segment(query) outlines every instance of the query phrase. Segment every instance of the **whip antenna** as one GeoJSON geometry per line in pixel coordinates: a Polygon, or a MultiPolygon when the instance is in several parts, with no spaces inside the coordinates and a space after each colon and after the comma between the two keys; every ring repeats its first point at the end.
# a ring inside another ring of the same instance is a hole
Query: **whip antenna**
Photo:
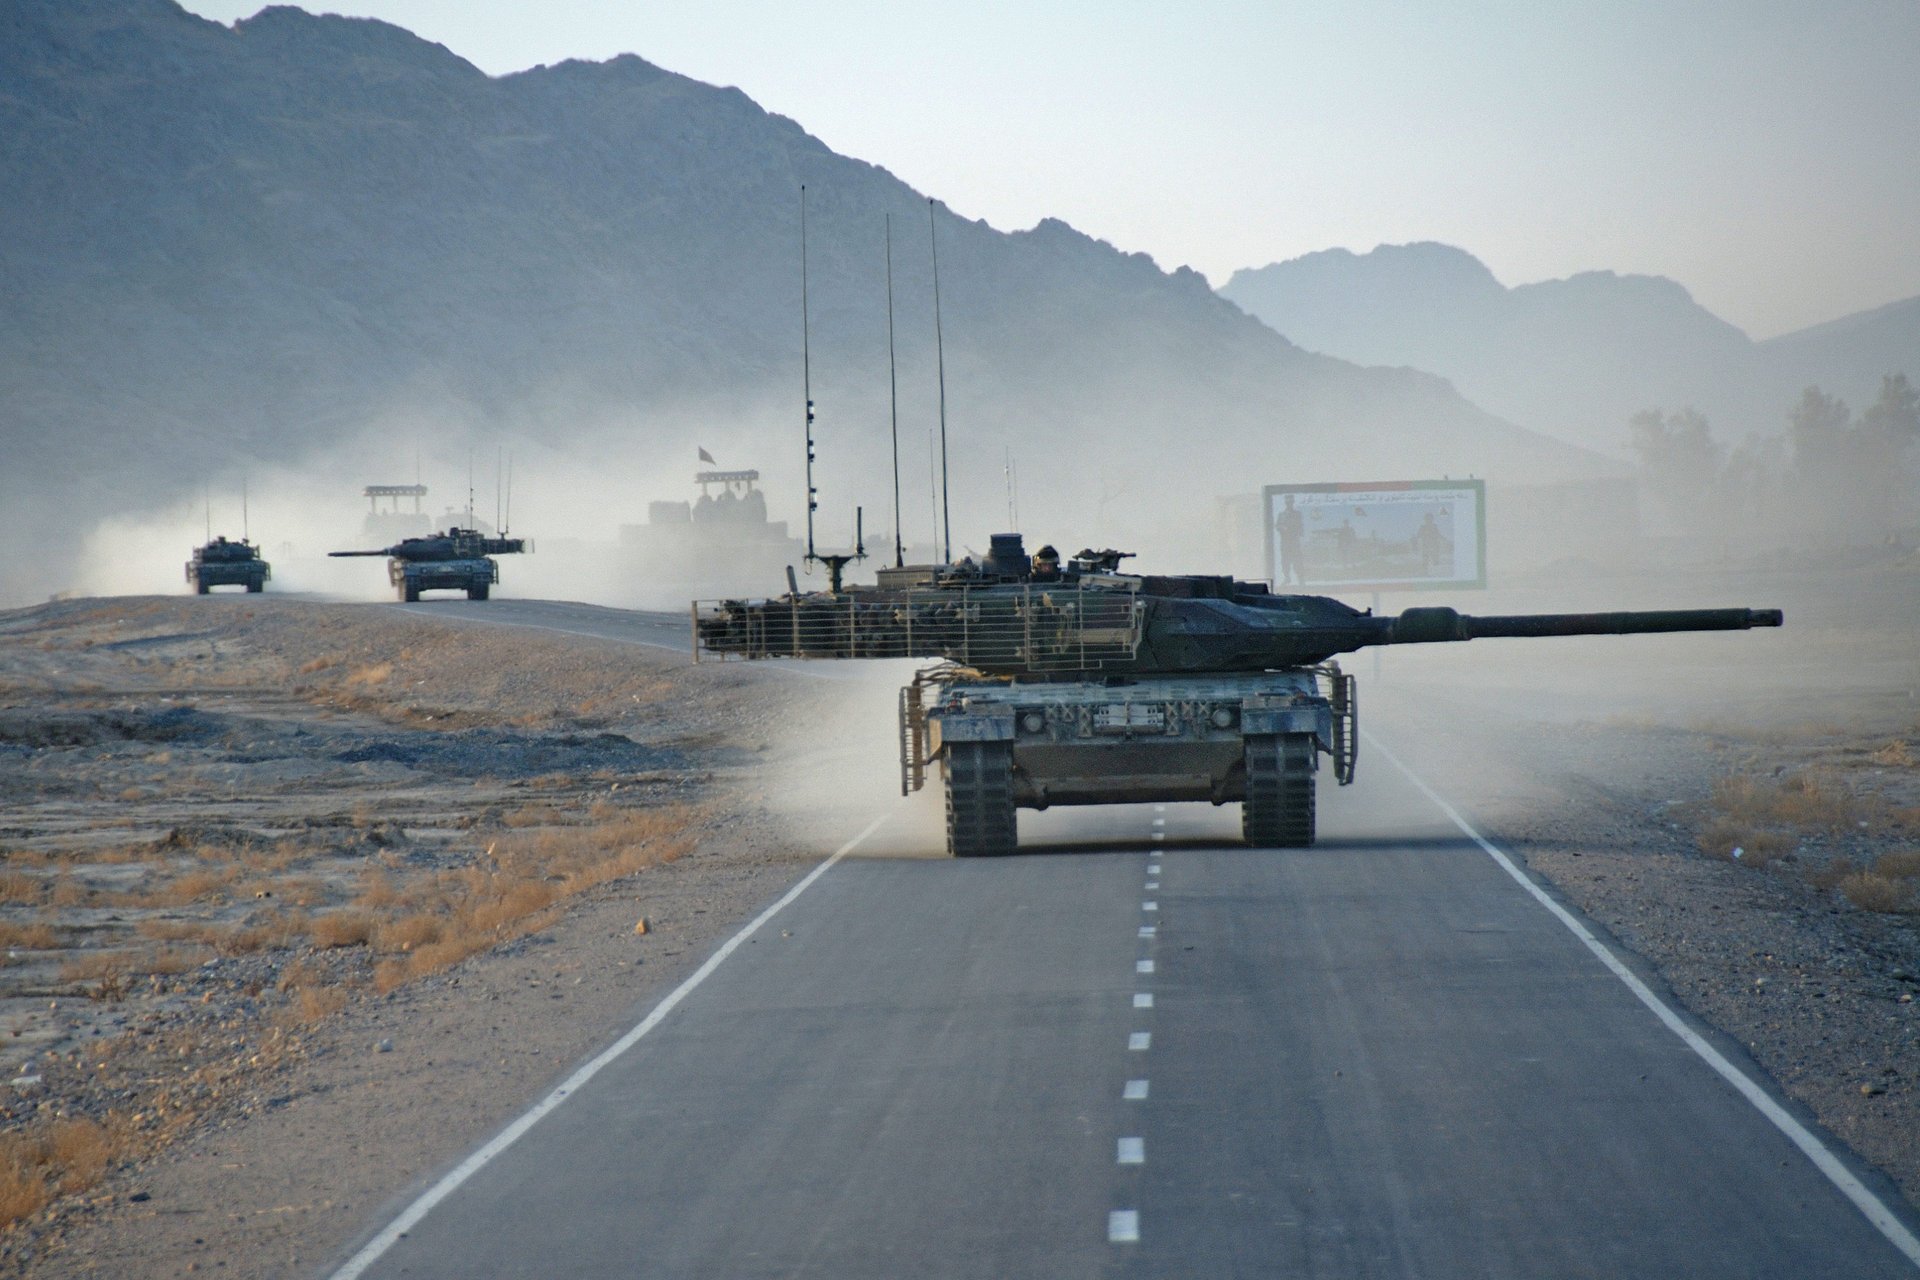
{"type": "Polygon", "coordinates": [[[803,342],[803,378],[805,445],[805,465],[807,540],[805,559],[810,564],[816,559],[814,537],[814,513],[817,508],[817,491],[813,482],[815,451],[813,434],[814,408],[810,387],[810,331],[807,264],[806,189],[803,183],[800,188],[800,210],[803,342]]]}
{"type": "Polygon", "coordinates": [[[928,198],[930,242],[932,256],[939,399],[941,508],[943,560],[951,564],[950,510],[948,500],[948,466],[943,344],[936,236],[933,198],[928,198]]]}
{"type": "Polygon", "coordinates": [[[894,496],[894,523],[896,558],[896,567],[904,567],[904,548],[901,530],[902,519],[899,455],[897,381],[891,260],[891,218],[889,213],[886,217],[886,271],[892,449],[894,496]]]}
{"type": "Polygon", "coordinates": [[[243,474],[242,487],[243,521],[243,542],[249,541],[250,530],[249,525],[248,492],[248,478],[243,474]]]}

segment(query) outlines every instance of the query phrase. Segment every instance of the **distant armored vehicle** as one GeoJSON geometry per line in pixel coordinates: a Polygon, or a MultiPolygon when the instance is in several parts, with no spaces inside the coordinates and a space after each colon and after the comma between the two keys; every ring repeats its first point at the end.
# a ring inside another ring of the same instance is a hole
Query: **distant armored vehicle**
{"type": "Polygon", "coordinates": [[[1355,682],[1331,658],[1377,645],[1451,642],[1482,638],[1727,630],[1781,626],[1779,610],[1730,609],[1473,617],[1448,608],[1417,608],[1379,617],[1326,597],[1274,594],[1266,585],[1220,576],[1131,575],[1118,571],[1126,552],[1085,550],[1063,566],[1051,547],[1028,559],[1019,534],[997,534],[980,562],[880,570],[878,586],[767,599],[695,602],[695,653],[744,658],[942,658],[900,692],[902,792],[919,789],[936,758],[945,772],[948,846],[954,856],[1002,855],[1015,850],[1017,808],[1151,801],[1241,802],[1246,842],[1259,847],[1309,846],[1315,838],[1315,775],[1322,754],[1343,786],[1353,780],[1358,748],[1355,682]]]}
{"type": "Polygon", "coordinates": [[[619,525],[620,553],[656,603],[677,587],[681,600],[690,594],[718,594],[756,589],[756,584],[778,578],[784,567],[802,557],[806,545],[789,535],[786,521],[771,521],[758,470],[699,469],[694,475],[700,494],[694,501],[650,501],[645,524],[619,525]]]}
{"type": "Polygon", "coordinates": [[[499,580],[498,565],[490,556],[527,551],[526,539],[488,537],[475,530],[453,527],[441,533],[425,537],[408,538],[385,549],[329,552],[332,557],[388,557],[389,578],[401,601],[417,602],[423,590],[461,590],[472,600],[487,600],[491,585],[499,580]]]}
{"type": "Polygon", "coordinates": [[[185,580],[200,595],[208,594],[212,587],[227,585],[243,586],[248,593],[260,593],[271,575],[270,564],[260,557],[258,549],[248,540],[231,541],[219,535],[193,551],[191,560],[185,564],[185,580]]]}

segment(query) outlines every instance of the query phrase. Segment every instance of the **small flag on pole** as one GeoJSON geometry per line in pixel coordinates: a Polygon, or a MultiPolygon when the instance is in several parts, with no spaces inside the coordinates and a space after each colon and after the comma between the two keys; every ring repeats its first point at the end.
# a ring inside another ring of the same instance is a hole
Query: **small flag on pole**
{"type": "Polygon", "coordinates": [[[698,448],[698,457],[701,462],[710,464],[714,464],[715,460],[711,454],[703,448],[698,448]]]}

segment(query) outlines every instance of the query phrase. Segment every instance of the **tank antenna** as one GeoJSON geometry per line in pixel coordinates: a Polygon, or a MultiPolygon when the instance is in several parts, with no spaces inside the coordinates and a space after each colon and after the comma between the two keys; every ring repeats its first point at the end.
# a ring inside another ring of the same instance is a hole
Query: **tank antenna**
{"type": "Polygon", "coordinates": [[[939,398],[941,509],[943,560],[951,564],[951,546],[946,415],[946,400],[944,380],[944,360],[937,250],[933,198],[928,198],[930,242],[932,257],[939,398]]]}
{"type": "Polygon", "coordinates": [[[503,481],[504,471],[504,446],[497,444],[496,449],[496,536],[503,535],[505,530],[504,515],[503,481]]]}
{"type": "Polygon", "coordinates": [[[472,528],[475,522],[474,511],[474,451],[470,444],[469,451],[469,470],[468,503],[466,510],[466,527],[472,528]]]}
{"type": "Polygon", "coordinates": [[[902,519],[899,456],[897,382],[892,275],[891,268],[891,216],[887,213],[885,222],[886,234],[886,265],[890,395],[894,497],[894,536],[896,556],[896,568],[904,567],[904,548],[901,530],[902,519]]]}
{"type": "Polygon", "coordinates": [[[814,537],[814,513],[817,508],[817,491],[813,482],[813,468],[815,457],[813,430],[815,414],[810,385],[810,328],[808,283],[806,212],[806,189],[803,183],[800,188],[800,210],[803,353],[803,376],[807,537],[805,560],[810,564],[816,560],[814,537]]]}
{"type": "Polygon", "coordinates": [[[243,473],[242,484],[243,528],[243,542],[250,541],[248,498],[248,479],[243,473]]]}
{"type": "Polygon", "coordinates": [[[1018,531],[1017,503],[1013,473],[1013,465],[1010,444],[1004,447],[1003,467],[1007,493],[1009,516],[1008,529],[1018,531]]]}
{"type": "Polygon", "coordinates": [[[212,541],[211,528],[210,501],[210,487],[203,489],[203,496],[205,507],[206,541],[210,543],[212,541]]]}
{"type": "Polygon", "coordinates": [[[506,537],[510,524],[511,478],[512,474],[512,456],[507,454],[506,461],[505,495],[502,512],[502,522],[501,535],[506,537]]]}

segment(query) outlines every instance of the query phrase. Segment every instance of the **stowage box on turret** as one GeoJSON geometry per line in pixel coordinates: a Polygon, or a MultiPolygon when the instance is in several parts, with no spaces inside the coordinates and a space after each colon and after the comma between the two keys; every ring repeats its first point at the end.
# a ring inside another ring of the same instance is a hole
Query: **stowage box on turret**
{"type": "Polygon", "coordinates": [[[1028,559],[1018,534],[993,535],[990,553],[978,562],[880,571],[878,587],[766,599],[695,603],[695,654],[745,658],[942,658],[900,692],[902,791],[918,790],[936,759],[945,775],[949,850],[958,857],[1009,853],[1016,847],[1016,809],[1055,805],[1198,800],[1242,803],[1244,838],[1259,847],[1310,846],[1315,836],[1315,775],[1323,754],[1342,785],[1353,780],[1358,748],[1355,684],[1331,659],[1371,646],[1522,637],[1726,630],[1781,626],[1779,610],[1731,609],[1474,617],[1446,608],[1419,608],[1379,617],[1326,597],[1274,594],[1264,585],[1224,577],[1121,574],[1121,551],[1083,551],[1063,567],[1050,547],[1028,559]]]}
{"type": "Polygon", "coordinates": [[[389,580],[402,602],[417,602],[425,590],[463,590],[471,600],[488,600],[491,585],[499,580],[498,565],[490,556],[527,551],[527,540],[518,538],[489,538],[475,530],[452,527],[445,532],[426,537],[408,538],[384,549],[329,552],[332,557],[388,557],[389,580]]]}
{"type": "Polygon", "coordinates": [[[194,550],[185,567],[186,582],[199,594],[206,595],[213,586],[230,585],[242,586],[250,593],[260,593],[271,576],[270,564],[259,556],[258,549],[248,540],[231,541],[219,535],[194,550]]]}

